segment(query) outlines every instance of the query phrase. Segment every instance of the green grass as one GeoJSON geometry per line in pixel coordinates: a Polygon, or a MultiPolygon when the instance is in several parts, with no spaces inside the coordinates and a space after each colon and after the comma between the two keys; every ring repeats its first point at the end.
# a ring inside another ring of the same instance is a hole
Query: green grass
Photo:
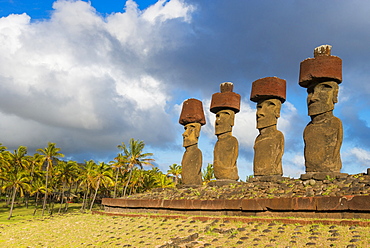
{"type": "MultiPolygon", "coordinates": [[[[31,220],[36,219],[42,217],[42,206],[39,206],[34,217],[33,215],[35,209],[35,207],[33,204],[29,204],[29,208],[26,208],[24,204],[16,205],[14,207],[11,219],[9,220],[8,221],[10,206],[5,205],[5,202],[1,202],[0,205],[0,224],[3,223],[13,223],[22,221],[27,220],[31,220]]],[[[79,212],[81,207],[81,203],[69,203],[68,212],[66,213],[77,213],[79,212]]],[[[54,215],[59,215],[58,212],[60,205],[61,204],[54,204],[53,216],[54,215]]],[[[94,210],[100,210],[100,207],[98,205],[94,205],[93,211],[94,210]]],[[[46,209],[44,212],[44,217],[46,217],[50,215],[46,209]]],[[[63,209],[64,205],[64,203],[62,207],[63,209]]]]}
{"type": "MultiPolygon", "coordinates": [[[[181,215],[177,218],[166,218],[161,215],[145,214],[135,217],[96,215],[88,213],[83,214],[79,212],[80,204],[72,204],[69,214],[40,216],[41,211],[37,217],[32,216],[33,208],[27,209],[19,206],[14,212],[16,216],[9,221],[5,220],[9,214],[6,208],[0,208],[0,247],[122,247],[126,245],[133,247],[157,247],[167,244],[176,243],[180,247],[185,247],[192,244],[194,248],[203,247],[208,244],[212,247],[304,247],[309,243],[315,243],[310,247],[346,247],[352,244],[358,247],[370,247],[370,227],[354,227],[334,225],[314,224],[301,225],[297,224],[284,224],[278,221],[262,222],[255,220],[245,223],[238,221],[223,221],[221,215],[205,221],[194,220],[192,216],[181,215]],[[332,230],[336,230],[338,236],[332,236],[332,230]]],[[[60,207],[55,205],[56,210],[60,207]]]]}

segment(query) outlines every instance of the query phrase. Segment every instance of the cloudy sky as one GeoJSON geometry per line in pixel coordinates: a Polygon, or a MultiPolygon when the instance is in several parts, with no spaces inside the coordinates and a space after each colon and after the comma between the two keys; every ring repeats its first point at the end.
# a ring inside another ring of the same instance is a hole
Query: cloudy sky
{"type": "Polygon", "coordinates": [[[202,129],[199,146],[203,153],[203,164],[212,163],[214,145],[217,139],[214,133],[214,115],[208,110],[212,93],[218,92],[221,82],[234,82],[234,91],[242,96],[241,111],[237,114],[233,134],[238,138],[240,146],[238,165],[241,180],[253,173],[253,142],[258,133],[255,127],[255,104],[249,100],[252,82],[263,77],[276,76],[287,80],[287,100],[283,105],[278,127],[285,135],[284,175],[298,177],[304,170],[302,133],[310,119],[307,115],[306,90],[298,85],[299,62],[313,55],[313,48],[323,44],[333,45],[332,54],[343,59],[343,81],[334,114],[342,120],[344,128],[344,139],[341,152],[343,164],[342,172],[353,173],[364,172],[370,165],[370,24],[369,1],[312,1],[168,0],[144,0],[38,1],[0,0],[0,142],[12,150],[24,144],[32,154],[37,148],[45,148],[48,142],[56,142],[67,158],[82,162],[86,160],[111,161],[118,152],[117,145],[132,138],[145,141],[147,152],[153,152],[158,167],[165,172],[172,163],[181,163],[183,151],[182,138],[183,127],[178,122],[182,102],[189,98],[196,98],[203,101],[207,123],[202,129]]]}

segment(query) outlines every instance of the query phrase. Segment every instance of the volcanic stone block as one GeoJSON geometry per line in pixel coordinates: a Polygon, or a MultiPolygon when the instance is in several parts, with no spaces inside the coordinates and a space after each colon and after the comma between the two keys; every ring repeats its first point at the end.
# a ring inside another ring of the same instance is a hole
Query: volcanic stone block
{"type": "Polygon", "coordinates": [[[202,184],[202,176],[201,172],[202,162],[202,153],[198,146],[198,140],[200,133],[201,125],[204,125],[206,123],[202,106],[202,102],[196,99],[189,99],[184,101],[180,118],[179,123],[185,126],[184,128],[185,130],[183,134],[183,145],[186,150],[183,156],[181,164],[182,166],[182,183],[185,185],[192,185],[196,186],[202,184]]]}
{"type": "Polygon", "coordinates": [[[317,82],[334,81],[338,83],[338,84],[342,82],[342,60],[338,57],[330,55],[331,46],[326,45],[316,48],[314,54],[314,58],[309,58],[305,60],[300,63],[300,68],[299,85],[303,87],[307,88],[312,81],[317,82]]]}
{"type": "Polygon", "coordinates": [[[319,197],[321,198],[316,198],[317,206],[317,211],[329,211],[348,210],[348,199],[344,197],[319,197]]]}
{"type": "Polygon", "coordinates": [[[255,102],[257,102],[257,109],[256,113],[257,127],[260,133],[255,140],[254,149],[254,174],[256,177],[261,176],[283,176],[282,165],[282,157],[284,150],[284,136],[276,127],[278,118],[280,117],[281,104],[285,101],[286,95],[286,81],[276,77],[267,77],[256,80],[252,84],[252,89],[250,99],[255,102]]]}
{"type": "Polygon", "coordinates": [[[202,125],[206,124],[205,116],[204,115],[203,106],[201,101],[193,98],[191,98],[183,102],[182,110],[180,116],[179,123],[184,126],[190,123],[198,123],[202,125]]]}
{"type": "Polygon", "coordinates": [[[226,83],[222,83],[220,87],[221,93],[216,93],[212,95],[211,105],[210,107],[210,111],[215,114],[221,110],[226,109],[230,109],[237,113],[240,111],[240,98],[241,98],[239,94],[232,92],[233,88],[233,84],[229,82],[224,82],[226,83]]]}
{"type": "Polygon", "coordinates": [[[182,168],[181,177],[182,175],[182,183],[186,185],[192,185],[196,186],[198,185],[202,185],[202,175],[201,171],[202,165],[202,154],[201,150],[196,146],[198,145],[187,146],[181,162],[182,168]]]}
{"type": "Polygon", "coordinates": [[[210,108],[211,112],[216,113],[215,130],[218,140],[215,145],[214,152],[214,160],[213,164],[214,168],[214,174],[217,180],[222,179],[235,180],[239,179],[237,167],[236,163],[238,155],[238,141],[232,134],[232,128],[234,125],[235,113],[239,112],[240,108],[240,95],[233,92],[233,84],[228,82],[226,83],[222,83],[220,87],[222,93],[217,93],[213,94],[210,108]]]}
{"type": "Polygon", "coordinates": [[[306,60],[301,62],[301,67],[299,84],[303,87],[307,88],[307,97],[308,115],[312,118],[306,127],[303,134],[305,145],[304,151],[306,171],[307,173],[316,172],[340,172],[342,165],[340,156],[340,152],[343,136],[343,129],[341,121],[333,115],[334,104],[338,102],[338,94],[339,88],[338,84],[342,81],[341,74],[341,59],[330,55],[331,46],[325,45],[316,48],[314,52],[315,58],[306,60]]]}
{"type": "Polygon", "coordinates": [[[252,84],[252,89],[250,97],[250,100],[254,102],[258,102],[262,100],[268,99],[275,98],[279,99],[282,103],[284,103],[286,99],[286,81],[277,77],[267,77],[256,80],[252,84]]]}

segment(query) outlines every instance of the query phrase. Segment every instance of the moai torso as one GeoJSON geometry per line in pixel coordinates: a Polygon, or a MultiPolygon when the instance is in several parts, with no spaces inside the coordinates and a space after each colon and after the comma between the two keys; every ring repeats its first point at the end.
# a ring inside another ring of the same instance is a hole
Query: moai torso
{"type": "Polygon", "coordinates": [[[183,147],[185,147],[185,151],[181,162],[182,168],[181,176],[182,178],[182,184],[187,185],[202,185],[202,175],[201,171],[202,163],[202,153],[198,146],[198,139],[200,134],[201,126],[206,123],[203,110],[202,102],[196,99],[191,98],[184,101],[180,118],[179,123],[184,125],[183,142],[183,147]]]}
{"type": "Polygon", "coordinates": [[[225,133],[225,134],[218,135],[218,140],[215,145],[214,152],[214,174],[217,179],[239,180],[237,165],[236,163],[238,156],[238,140],[233,136],[229,134],[225,133]]]}
{"type": "Polygon", "coordinates": [[[304,131],[304,138],[305,146],[304,150],[305,160],[306,172],[340,172],[342,165],[340,155],[340,148],[342,143],[343,131],[341,120],[336,117],[332,116],[328,118],[316,123],[312,121],[307,125],[304,131]]]}
{"type": "MultiPolygon", "coordinates": [[[[340,155],[340,149],[343,137],[343,130],[341,121],[336,117],[333,116],[334,105],[338,102],[338,97],[339,85],[342,81],[342,60],[338,57],[331,55],[331,45],[323,45],[314,49],[314,58],[309,58],[301,62],[300,67],[299,85],[307,89],[307,97],[308,115],[312,118],[306,127],[303,135],[305,144],[304,153],[306,170],[307,174],[316,174],[332,172],[339,173],[342,166],[340,155]]],[[[306,176],[303,178],[310,178],[306,176]]]]}
{"type": "Polygon", "coordinates": [[[202,183],[202,175],[201,171],[202,163],[202,153],[200,149],[195,145],[191,145],[193,146],[186,147],[186,150],[183,156],[181,164],[182,166],[182,174],[181,172],[182,179],[182,183],[188,185],[201,185],[202,183]]]}
{"type": "Polygon", "coordinates": [[[252,83],[251,100],[257,103],[256,119],[257,123],[257,128],[260,133],[255,140],[254,149],[254,160],[253,164],[254,168],[254,176],[258,177],[261,176],[283,176],[282,162],[282,158],[284,151],[284,137],[283,133],[277,130],[277,122],[280,115],[281,104],[284,103],[286,98],[286,81],[277,77],[266,77],[257,80],[252,83]]]}
{"type": "Polygon", "coordinates": [[[232,129],[234,125],[235,114],[240,111],[240,95],[233,92],[233,84],[229,82],[220,84],[220,89],[221,93],[216,93],[212,95],[211,105],[210,108],[211,112],[216,114],[215,127],[215,133],[218,139],[214,148],[214,158],[213,165],[215,178],[218,180],[229,180],[233,181],[239,179],[237,166],[238,150],[238,141],[232,134],[232,129]]]}
{"type": "Polygon", "coordinates": [[[283,134],[276,129],[272,131],[267,133],[262,133],[258,135],[255,141],[254,148],[254,176],[267,176],[276,175],[283,176],[282,163],[282,157],[284,149],[284,138],[283,134]]]}

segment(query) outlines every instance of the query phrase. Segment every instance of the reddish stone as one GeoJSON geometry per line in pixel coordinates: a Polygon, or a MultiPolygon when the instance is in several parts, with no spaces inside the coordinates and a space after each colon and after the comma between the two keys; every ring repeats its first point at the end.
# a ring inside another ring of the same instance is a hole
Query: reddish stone
{"type": "Polygon", "coordinates": [[[242,208],[242,200],[240,199],[238,200],[225,200],[224,203],[223,209],[232,210],[241,210],[242,208]]]}
{"type": "Polygon", "coordinates": [[[291,198],[293,199],[292,206],[292,210],[297,210],[302,211],[302,210],[306,211],[309,210],[313,211],[316,210],[316,198],[314,197],[301,197],[297,198],[291,198]]]}
{"type": "Polygon", "coordinates": [[[348,199],[345,197],[336,197],[332,196],[334,197],[317,197],[316,200],[316,210],[319,211],[331,211],[336,210],[334,211],[341,210],[348,210],[348,199]]]}
{"type": "Polygon", "coordinates": [[[277,77],[266,77],[257,80],[252,83],[252,88],[250,98],[251,101],[258,102],[261,100],[269,99],[274,98],[280,99],[282,103],[284,103],[286,99],[286,81],[277,77]]]}
{"type": "Polygon", "coordinates": [[[221,93],[228,92],[233,92],[233,83],[229,82],[224,82],[226,83],[221,83],[220,86],[220,91],[221,93]]]}
{"type": "Polygon", "coordinates": [[[233,84],[231,83],[222,83],[220,86],[221,93],[216,93],[212,95],[211,105],[210,107],[210,111],[215,114],[221,110],[228,109],[230,109],[237,113],[240,111],[240,98],[241,98],[239,94],[232,92],[233,88],[233,84]]]}
{"type": "Polygon", "coordinates": [[[348,206],[349,210],[362,211],[370,211],[370,196],[368,195],[366,196],[353,196],[353,198],[349,199],[348,200],[348,206]]]}
{"type": "Polygon", "coordinates": [[[292,210],[293,208],[293,198],[274,198],[270,199],[266,199],[266,203],[265,207],[269,210],[292,210]]]}
{"type": "Polygon", "coordinates": [[[215,200],[203,200],[201,204],[201,209],[204,210],[222,210],[224,205],[225,200],[223,199],[217,199],[215,200]]]}
{"type": "Polygon", "coordinates": [[[266,210],[265,205],[265,199],[243,199],[241,203],[242,210],[245,211],[262,211],[266,210]]]}
{"type": "Polygon", "coordinates": [[[300,63],[300,68],[299,85],[303,87],[307,88],[310,83],[315,82],[334,81],[338,83],[338,84],[342,82],[342,61],[339,57],[335,56],[319,56],[314,58],[309,58],[305,60],[300,63]]]}
{"type": "Polygon", "coordinates": [[[182,110],[180,116],[179,123],[184,126],[190,123],[198,123],[202,125],[206,125],[206,122],[204,114],[202,102],[199,100],[191,98],[183,102],[182,110]]]}

